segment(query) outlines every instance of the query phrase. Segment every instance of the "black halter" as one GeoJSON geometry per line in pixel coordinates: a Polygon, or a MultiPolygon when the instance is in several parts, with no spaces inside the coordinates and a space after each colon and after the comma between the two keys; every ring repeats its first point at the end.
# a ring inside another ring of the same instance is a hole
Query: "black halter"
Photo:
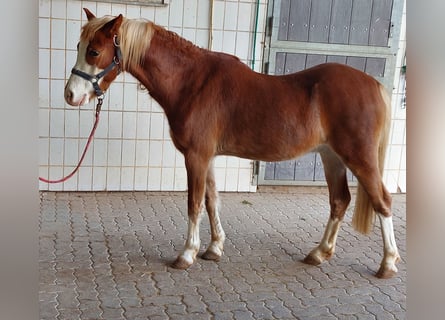
{"type": "Polygon", "coordinates": [[[98,83],[100,79],[106,75],[114,69],[114,67],[118,66],[118,73],[121,73],[120,63],[122,59],[122,55],[119,44],[117,39],[117,35],[114,35],[113,41],[115,48],[115,54],[112,61],[104,70],[99,73],[95,75],[91,75],[87,73],[77,69],[73,68],[71,72],[76,75],[81,77],[86,80],[91,82],[95,91],[96,97],[101,97],[104,93],[100,87],[98,83]]]}

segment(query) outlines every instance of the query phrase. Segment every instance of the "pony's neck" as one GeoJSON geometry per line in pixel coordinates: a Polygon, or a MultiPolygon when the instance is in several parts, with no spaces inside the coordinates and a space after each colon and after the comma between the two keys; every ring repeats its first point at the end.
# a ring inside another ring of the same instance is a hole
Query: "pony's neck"
{"type": "Polygon", "coordinates": [[[142,64],[138,66],[134,66],[128,71],[140,81],[148,90],[150,94],[164,109],[167,114],[180,104],[180,96],[192,82],[193,76],[196,72],[195,64],[199,62],[201,55],[206,51],[197,47],[190,42],[173,33],[153,24],[154,29],[149,47],[146,52],[142,64]]]}

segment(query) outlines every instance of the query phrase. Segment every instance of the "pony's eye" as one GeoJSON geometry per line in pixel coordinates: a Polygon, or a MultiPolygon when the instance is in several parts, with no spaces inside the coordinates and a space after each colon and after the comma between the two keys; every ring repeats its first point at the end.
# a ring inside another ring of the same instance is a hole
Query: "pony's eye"
{"type": "Polygon", "coordinates": [[[99,51],[91,49],[92,50],[89,50],[88,54],[93,57],[97,57],[99,55],[99,51]]]}

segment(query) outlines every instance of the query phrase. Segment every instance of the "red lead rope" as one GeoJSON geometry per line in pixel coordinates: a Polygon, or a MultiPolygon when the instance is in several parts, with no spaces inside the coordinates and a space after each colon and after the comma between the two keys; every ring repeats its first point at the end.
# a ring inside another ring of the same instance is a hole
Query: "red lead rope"
{"type": "Polygon", "coordinates": [[[68,175],[67,176],[57,180],[51,180],[40,177],[39,178],[40,181],[53,184],[54,183],[60,183],[65,181],[72,177],[78,170],[81,165],[83,161],[90,144],[92,140],[98,124],[99,120],[99,116],[101,107],[103,102],[103,98],[98,98],[98,102],[96,108],[95,117],[95,121],[91,132],[89,136],[85,147],[78,164],[72,172],[68,175]]]}

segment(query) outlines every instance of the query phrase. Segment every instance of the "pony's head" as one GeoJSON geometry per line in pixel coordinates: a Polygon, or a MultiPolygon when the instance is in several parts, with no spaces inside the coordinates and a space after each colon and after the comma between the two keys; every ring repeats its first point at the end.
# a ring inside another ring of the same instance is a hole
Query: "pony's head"
{"type": "Polygon", "coordinates": [[[88,20],[87,24],[83,28],[78,48],[77,60],[70,77],[66,85],[64,94],[66,102],[73,106],[81,106],[86,104],[95,97],[102,96],[121,70],[121,63],[122,57],[118,37],[119,30],[124,18],[120,15],[116,17],[108,16],[97,18],[88,9],[84,9],[88,20]]]}

